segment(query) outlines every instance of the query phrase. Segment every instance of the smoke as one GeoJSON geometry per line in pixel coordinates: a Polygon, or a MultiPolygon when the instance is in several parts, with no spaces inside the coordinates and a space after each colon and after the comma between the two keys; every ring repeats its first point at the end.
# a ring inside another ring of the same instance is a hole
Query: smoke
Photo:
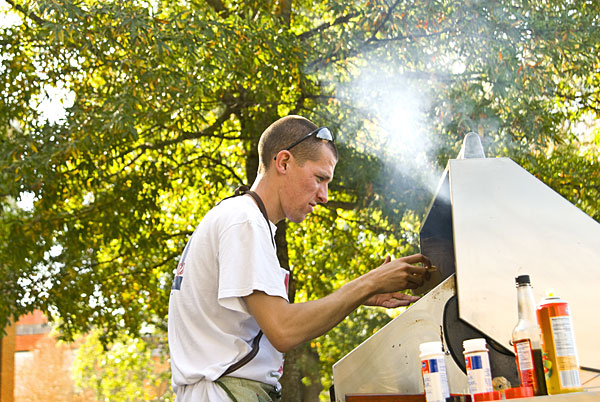
{"type": "Polygon", "coordinates": [[[375,154],[386,164],[386,172],[410,177],[424,186],[433,194],[437,186],[441,174],[433,160],[435,152],[431,137],[432,130],[429,125],[428,114],[430,106],[430,99],[427,80],[412,78],[385,65],[375,65],[371,64],[354,76],[353,80],[338,86],[337,96],[344,102],[352,105],[366,121],[364,133],[357,133],[356,142],[362,137],[371,139],[368,151],[375,154]]]}

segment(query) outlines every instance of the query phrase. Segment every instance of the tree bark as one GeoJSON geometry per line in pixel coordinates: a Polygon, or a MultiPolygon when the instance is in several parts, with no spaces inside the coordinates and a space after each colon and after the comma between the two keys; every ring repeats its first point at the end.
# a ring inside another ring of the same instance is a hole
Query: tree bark
{"type": "Polygon", "coordinates": [[[289,27],[291,22],[291,18],[292,0],[275,0],[275,14],[281,17],[284,21],[287,27],[289,27]]]}
{"type": "MultiPolygon", "coordinates": [[[[281,380],[283,397],[282,400],[288,402],[318,402],[322,386],[320,379],[319,366],[319,357],[316,351],[312,350],[309,343],[297,347],[286,353],[284,367],[283,376],[281,380]],[[303,378],[307,379],[308,385],[303,382],[303,378]]],[[[289,264],[288,248],[286,234],[288,226],[286,220],[279,222],[275,238],[277,247],[277,252],[280,264],[284,268],[290,270],[289,264]]],[[[293,303],[295,299],[296,287],[296,282],[292,272],[290,271],[288,293],[289,300],[293,303]]]]}
{"type": "Polygon", "coordinates": [[[318,402],[320,394],[323,388],[320,380],[319,363],[319,355],[310,347],[310,343],[306,343],[293,349],[287,353],[285,357],[284,372],[281,382],[283,389],[283,396],[282,400],[286,402],[318,402]]]}

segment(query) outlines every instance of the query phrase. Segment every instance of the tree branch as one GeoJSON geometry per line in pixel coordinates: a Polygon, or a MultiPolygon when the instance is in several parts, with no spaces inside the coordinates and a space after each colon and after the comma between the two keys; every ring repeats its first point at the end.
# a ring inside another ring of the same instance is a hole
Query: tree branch
{"type": "Polygon", "coordinates": [[[276,9],[275,14],[282,18],[287,28],[289,28],[291,20],[292,0],[276,0],[275,3],[276,9]]]}
{"type": "Polygon", "coordinates": [[[332,202],[328,202],[328,203],[320,206],[331,211],[336,215],[333,219],[318,212],[313,212],[310,216],[317,216],[322,219],[325,219],[331,221],[338,219],[348,222],[363,225],[367,229],[375,233],[384,233],[390,235],[396,235],[399,233],[392,229],[388,229],[384,228],[379,225],[370,223],[370,221],[365,219],[353,219],[335,214],[336,211],[329,205],[332,202]]]}
{"type": "Polygon", "coordinates": [[[332,23],[328,22],[324,23],[319,26],[308,31],[306,31],[296,36],[301,40],[304,40],[309,38],[320,32],[325,30],[333,26],[345,23],[351,19],[359,15],[359,13],[352,13],[347,15],[336,18],[332,23]]]}
{"type": "MultiPolygon", "coordinates": [[[[173,144],[182,142],[191,139],[195,139],[203,137],[218,137],[215,133],[220,126],[228,119],[235,110],[235,108],[227,108],[223,114],[210,126],[204,130],[197,132],[185,132],[180,136],[176,138],[152,143],[147,142],[126,150],[110,160],[120,159],[133,152],[139,150],[143,152],[147,150],[154,150],[163,148],[173,144]]],[[[226,139],[236,139],[239,137],[222,137],[226,139]]]]}
{"type": "Polygon", "coordinates": [[[375,50],[385,45],[389,42],[395,41],[410,40],[433,37],[448,33],[456,33],[459,31],[455,29],[447,29],[439,31],[425,34],[415,34],[401,35],[390,38],[367,40],[357,47],[349,51],[344,52],[337,49],[333,52],[329,54],[319,58],[308,64],[308,71],[319,69],[317,66],[327,60],[331,61],[335,59],[340,60],[346,59],[357,55],[366,50],[369,51],[375,50]]]}
{"type": "Polygon", "coordinates": [[[245,180],[241,177],[237,175],[237,174],[233,168],[225,164],[221,160],[205,155],[201,155],[196,158],[187,160],[177,165],[176,168],[179,168],[188,165],[192,164],[199,160],[208,161],[208,164],[213,166],[220,166],[224,168],[233,177],[237,180],[239,184],[244,184],[245,180]]]}
{"type": "Polygon", "coordinates": [[[376,40],[376,36],[377,34],[389,19],[393,9],[397,7],[397,6],[400,2],[400,0],[396,0],[396,1],[388,10],[385,14],[384,17],[377,27],[376,27],[371,36],[372,37],[367,40],[367,42],[371,42],[375,40],[376,40]]]}
{"type": "Polygon", "coordinates": [[[328,201],[324,206],[323,204],[324,207],[330,209],[334,209],[353,210],[357,208],[358,208],[358,203],[354,202],[332,201],[328,201]]]}
{"type": "Polygon", "coordinates": [[[48,22],[35,14],[26,10],[20,5],[14,3],[14,1],[10,0],[5,0],[7,3],[30,19],[36,22],[37,24],[42,25],[48,22]]]}
{"type": "MultiPolygon", "coordinates": [[[[138,266],[134,269],[124,272],[118,270],[109,274],[105,276],[108,279],[116,277],[131,276],[137,276],[148,269],[150,270],[154,270],[161,267],[168,263],[170,263],[176,258],[181,255],[181,251],[174,251],[169,254],[161,261],[149,267],[143,266],[138,266]]],[[[115,257],[116,260],[121,257],[125,257],[125,255],[115,257]]],[[[112,261],[106,261],[106,263],[110,263],[112,261]]]]}
{"type": "MultiPolygon", "coordinates": [[[[221,0],[205,0],[205,1],[212,9],[216,11],[218,15],[224,18],[228,18],[227,17],[230,13],[221,0]]],[[[198,4],[195,0],[193,3],[201,10],[202,6],[198,4]]]]}

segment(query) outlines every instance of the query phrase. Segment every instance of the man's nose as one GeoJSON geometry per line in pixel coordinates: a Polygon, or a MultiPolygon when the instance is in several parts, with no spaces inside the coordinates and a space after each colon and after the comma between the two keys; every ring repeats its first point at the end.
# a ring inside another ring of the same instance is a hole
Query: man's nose
{"type": "Polygon", "coordinates": [[[319,188],[318,192],[317,193],[317,201],[322,204],[326,204],[328,200],[328,185],[327,183],[323,183],[319,188]]]}

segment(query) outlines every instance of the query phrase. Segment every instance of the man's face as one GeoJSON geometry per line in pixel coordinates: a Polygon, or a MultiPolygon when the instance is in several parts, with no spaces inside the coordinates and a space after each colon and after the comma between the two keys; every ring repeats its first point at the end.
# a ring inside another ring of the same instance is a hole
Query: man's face
{"type": "Polygon", "coordinates": [[[282,209],[286,218],[296,223],[303,221],[308,213],[312,212],[314,207],[320,203],[325,204],[328,199],[328,184],[332,179],[337,161],[331,149],[327,146],[323,145],[321,148],[321,154],[319,159],[315,161],[306,160],[301,167],[292,156],[289,167],[290,170],[286,179],[286,185],[281,190],[280,198],[282,209]]]}

